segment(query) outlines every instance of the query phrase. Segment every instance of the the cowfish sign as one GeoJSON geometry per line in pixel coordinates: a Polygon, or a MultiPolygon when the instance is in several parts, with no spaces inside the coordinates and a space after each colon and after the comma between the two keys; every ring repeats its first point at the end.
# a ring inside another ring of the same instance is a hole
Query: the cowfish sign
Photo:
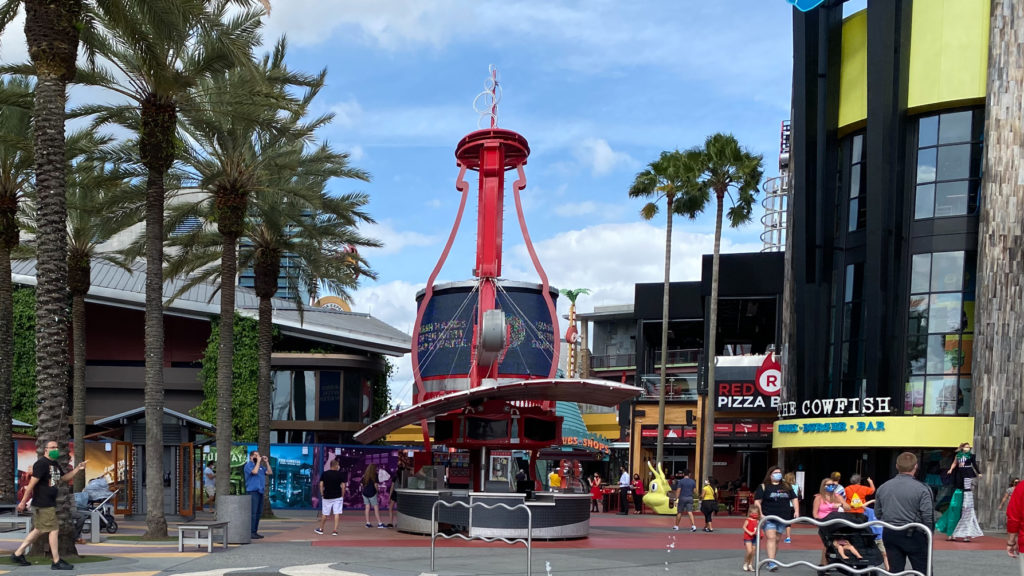
{"type": "Polygon", "coordinates": [[[765,355],[722,357],[716,358],[715,383],[713,389],[716,411],[731,412],[773,411],[778,409],[781,384],[781,372],[779,364],[772,353],[765,355]]]}

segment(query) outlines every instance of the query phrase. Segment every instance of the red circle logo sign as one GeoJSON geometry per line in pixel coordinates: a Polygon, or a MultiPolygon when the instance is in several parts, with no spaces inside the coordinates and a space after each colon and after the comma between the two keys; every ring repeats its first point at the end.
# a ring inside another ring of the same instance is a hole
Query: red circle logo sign
{"type": "Polygon", "coordinates": [[[769,352],[756,374],[755,381],[757,387],[761,393],[767,396],[774,396],[779,394],[781,390],[781,366],[776,360],[774,354],[769,352]]]}

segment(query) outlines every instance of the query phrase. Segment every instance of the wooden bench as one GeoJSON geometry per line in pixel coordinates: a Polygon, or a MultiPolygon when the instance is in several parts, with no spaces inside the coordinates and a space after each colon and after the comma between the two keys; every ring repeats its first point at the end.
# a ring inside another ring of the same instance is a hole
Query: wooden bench
{"type": "Polygon", "coordinates": [[[0,524],[20,524],[24,525],[24,529],[26,536],[32,529],[32,516],[29,514],[24,515],[6,514],[0,514],[0,524]]]}
{"type": "Polygon", "coordinates": [[[212,552],[213,547],[214,533],[219,531],[222,536],[223,547],[228,549],[228,521],[215,521],[211,522],[195,522],[179,524],[177,525],[179,537],[178,544],[178,551],[182,553],[185,545],[190,545],[194,544],[198,546],[206,545],[208,552],[212,552]],[[193,536],[186,536],[186,533],[191,533],[193,536]],[[205,533],[205,536],[201,536],[200,533],[205,533]]]}

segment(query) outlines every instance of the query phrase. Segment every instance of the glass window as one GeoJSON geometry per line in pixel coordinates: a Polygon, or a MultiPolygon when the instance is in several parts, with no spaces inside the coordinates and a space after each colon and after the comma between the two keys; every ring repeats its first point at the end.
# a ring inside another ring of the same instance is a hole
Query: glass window
{"type": "Polygon", "coordinates": [[[915,207],[915,219],[931,218],[934,214],[934,202],[935,184],[928,184],[926,185],[917,186],[916,190],[915,207]]]}
{"type": "Polygon", "coordinates": [[[314,421],[316,414],[316,384],[315,373],[311,371],[277,371],[273,375],[272,409],[272,420],[314,421]]]}
{"type": "Polygon", "coordinates": [[[912,255],[911,292],[908,303],[906,357],[907,374],[906,397],[913,413],[932,414],[967,414],[970,410],[969,400],[971,385],[969,378],[972,366],[976,264],[976,252],[940,252],[912,255]],[[924,407],[919,407],[911,402],[923,387],[924,407]]]}
{"type": "Polygon", "coordinates": [[[963,288],[964,260],[964,252],[942,252],[931,254],[932,259],[931,268],[931,291],[959,291],[963,288]]]}
{"type": "Polygon", "coordinates": [[[931,254],[916,254],[912,256],[911,294],[915,294],[929,291],[930,281],[931,254]]]}
{"type": "MultiPolygon", "coordinates": [[[[860,132],[847,138],[843,144],[843,152],[846,163],[841,177],[845,179],[844,188],[840,189],[845,191],[847,200],[847,232],[851,232],[865,228],[866,222],[866,216],[867,200],[864,193],[865,180],[864,167],[864,133],[860,132]]],[[[837,203],[837,214],[842,205],[837,203]]],[[[837,226],[841,225],[841,219],[837,219],[837,226]]]]}
{"type": "Polygon", "coordinates": [[[904,410],[906,414],[923,414],[924,408],[924,390],[925,386],[923,377],[911,377],[908,382],[905,393],[905,405],[904,410]]]}
{"type": "Polygon", "coordinates": [[[971,140],[972,132],[972,111],[957,112],[942,114],[940,118],[939,125],[938,144],[943,144],[959,142],[966,142],[971,140]]]}
{"type": "Polygon", "coordinates": [[[937,148],[926,148],[918,151],[917,183],[923,183],[934,182],[936,178],[936,166],[937,148]]]}
{"type": "Polygon", "coordinates": [[[971,147],[968,143],[961,145],[953,145],[940,147],[932,150],[937,150],[937,160],[935,168],[936,179],[940,181],[958,179],[964,179],[968,178],[970,174],[971,154],[971,147]]]}
{"type": "Polygon", "coordinates": [[[928,116],[930,117],[921,118],[919,124],[919,147],[934,146],[938,143],[938,116],[928,116]]]}
{"type": "Polygon", "coordinates": [[[983,160],[981,147],[982,131],[984,119],[983,110],[977,109],[940,114],[918,118],[917,163],[915,174],[914,203],[915,219],[960,216],[976,213],[979,201],[978,194],[983,160]]]}

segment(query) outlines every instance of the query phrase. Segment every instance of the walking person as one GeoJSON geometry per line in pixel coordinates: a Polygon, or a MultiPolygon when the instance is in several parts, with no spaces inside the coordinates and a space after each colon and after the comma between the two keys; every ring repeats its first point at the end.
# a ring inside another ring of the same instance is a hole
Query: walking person
{"type": "Polygon", "coordinates": [[[387,528],[381,521],[379,514],[379,506],[378,502],[379,484],[376,464],[369,464],[366,468],[360,483],[364,507],[365,526],[368,528],[372,527],[369,515],[371,506],[377,523],[377,528],[383,529],[387,528]]]}
{"type": "Polygon", "coordinates": [[[645,493],[644,484],[639,474],[635,473],[633,477],[632,487],[633,491],[633,496],[636,514],[643,514],[643,504],[642,500],[645,493]]]}
{"type": "Polygon", "coordinates": [[[321,516],[319,526],[313,531],[317,534],[324,535],[323,530],[328,518],[333,516],[334,522],[332,536],[338,535],[340,517],[343,513],[343,507],[345,488],[345,478],[339,469],[340,465],[336,458],[330,461],[330,470],[323,472],[319,484],[321,499],[321,516]]]}
{"type": "MultiPolygon", "coordinates": [[[[1007,534],[1007,554],[1012,558],[1018,558],[1021,538],[1024,534],[1024,483],[1018,483],[1014,489],[1007,505],[1006,518],[1007,534]]],[[[1024,572],[1024,566],[1020,567],[1024,572]]]]}
{"type": "MultiPolygon", "coordinates": [[[[754,498],[755,504],[764,516],[775,516],[783,520],[792,520],[795,516],[799,516],[799,501],[789,484],[784,480],[782,470],[776,466],[772,466],[768,471],[764,480],[755,491],[754,498]]],[[[774,561],[777,553],[779,531],[784,531],[784,523],[770,520],[766,520],[763,525],[766,537],[766,551],[769,562],[767,566],[769,571],[775,571],[779,568],[774,561]]]]}
{"type": "Polygon", "coordinates": [[[250,453],[249,459],[243,467],[243,475],[246,491],[251,497],[251,539],[260,539],[265,538],[258,533],[259,522],[263,512],[264,500],[264,495],[266,488],[266,480],[272,473],[268,457],[260,455],[259,451],[255,450],[250,453]]]}
{"type": "MultiPolygon", "coordinates": [[[[796,481],[795,472],[789,472],[784,475],[784,480],[791,488],[798,501],[802,496],[799,485],[796,481]]],[[[786,525],[784,543],[790,544],[792,541],[791,525],[786,525]]]]}
{"type": "Polygon", "coordinates": [[[203,490],[206,500],[205,504],[209,504],[211,511],[213,511],[216,494],[215,487],[215,462],[211,460],[206,463],[206,464],[203,470],[203,490]]]}
{"type": "Polygon", "coordinates": [[[998,509],[1002,509],[1008,502],[1013,493],[1015,488],[1019,482],[1019,478],[1013,477],[1010,481],[1009,486],[1006,490],[997,508],[998,509]]]}
{"type": "Polygon", "coordinates": [[[620,466],[620,478],[618,483],[619,491],[620,508],[619,513],[621,515],[627,515],[629,508],[629,493],[631,484],[630,475],[624,466],[620,466]]]}
{"type": "Polygon", "coordinates": [[[695,521],[693,511],[694,498],[696,491],[696,483],[690,476],[689,470],[685,470],[676,473],[676,478],[674,488],[674,496],[677,512],[673,529],[679,531],[679,525],[684,513],[688,515],[691,526],[691,532],[696,532],[695,521]]]}
{"type": "MultiPolygon", "coordinates": [[[[931,489],[914,478],[919,465],[917,456],[910,452],[903,452],[896,459],[897,475],[880,486],[876,491],[875,512],[877,519],[896,526],[902,526],[912,523],[919,523],[934,531],[934,505],[931,489]]],[[[926,574],[928,555],[928,536],[918,529],[900,530],[884,529],[883,534],[883,541],[889,561],[890,572],[903,572],[908,559],[913,569],[926,574]]]]}
{"type": "MultiPolygon", "coordinates": [[[[815,496],[812,503],[812,513],[815,519],[821,520],[825,519],[828,515],[834,512],[842,512],[845,501],[838,496],[836,492],[837,485],[831,476],[822,480],[818,492],[815,496]]],[[[824,565],[827,563],[826,554],[827,550],[823,547],[820,561],[820,565],[824,565]]]]}
{"type": "Polygon", "coordinates": [[[74,566],[61,559],[58,546],[59,526],[56,511],[56,504],[60,482],[71,482],[74,476],[85,469],[87,462],[83,460],[66,473],[58,461],[61,455],[58,443],[54,441],[47,441],[43,455],[33,465],[31,478],[16,508],[18,512],[24,511],[30,499],[32,500],[33,528],[10,558],[13,563],[23,566],[32,565],[25,557],[25,553],[38,536],[47,533],[52,561],[51,570],[72,570],[74,566]]]}
{"type": "Polygon", "coordinates": [[[949,470],[949,474],[952,475],[955,489],[962,491],[962,503],[960,509],[960,517],[948,539],[960,539],[967,543],[973,538],[984,536],[978,522],[974,508],[973,488],[976,484],[976,479],[982,476],[970,443],[966,442],[960,445],[949,470]]]}
{"type": "Polygon", "coordinates": [[[745,548],[745,552],[743,568],[744,571],[754,571],[754,562],[756,549],[755,545],[760,514],[756,505],[751,505],[749,509],[747,518],[744,523],[743,528],[743,540],[745,548]]]}
{"type": "Polygon", "coordinates": [[[601,478],[599,474],[595,473],[590,480],[591,508],[591,512],[600,512],[600,507],[599,505],[602,498],[601,478]]]}
{"type": "Polygon", "coordinates": [[[712,478],[705,479],[701,494],[700,510],[704,514],[705,524],[703,531],[709,533],[714,532],[712,522],[712,515],[718,511],[718,492],[712,484],[712,478]]]}

